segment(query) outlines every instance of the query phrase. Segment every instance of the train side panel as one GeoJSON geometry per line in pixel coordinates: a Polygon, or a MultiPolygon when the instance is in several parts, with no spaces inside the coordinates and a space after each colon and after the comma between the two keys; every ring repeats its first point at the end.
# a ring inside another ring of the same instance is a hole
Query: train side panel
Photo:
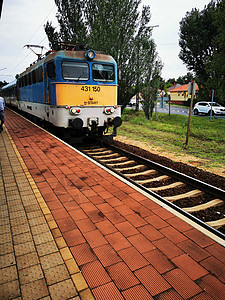
{"type": "Polygon", "coordinates": [[[11,106],[17,108],[18,104],[17,97],[16,80],[14,80],[14,81],[6,85],[2,88],[2,92],[6,105],[11,106]]]}

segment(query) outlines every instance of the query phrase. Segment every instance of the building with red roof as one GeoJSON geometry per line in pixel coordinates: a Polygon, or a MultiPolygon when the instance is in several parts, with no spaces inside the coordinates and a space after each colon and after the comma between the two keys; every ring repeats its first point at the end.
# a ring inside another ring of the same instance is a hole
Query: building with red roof
{"type": "MultiPolygon", "coordinates": [[[[168,92],[169,96],[170,94],[170,99],[172,103],[182,104],[188,100],[188,99],[192,96],[188,95],[188,88],[189,84],[185,84],[175,88],[169,91],[168,92]]],[[[199,89],[197,83],[196,86],[196,93],[197,93],[199,89]]]]}

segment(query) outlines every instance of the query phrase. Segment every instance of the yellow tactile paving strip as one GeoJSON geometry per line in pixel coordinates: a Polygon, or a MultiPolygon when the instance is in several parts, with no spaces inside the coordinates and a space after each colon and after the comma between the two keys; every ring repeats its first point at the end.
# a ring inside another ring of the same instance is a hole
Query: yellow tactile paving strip
{"type": "Polygon", "coordinates": [[[27,168],[6,128],[0,135],[0,299],[75,299],[94,299],[91,292],[76,263],[53,217],[27,168]]]}

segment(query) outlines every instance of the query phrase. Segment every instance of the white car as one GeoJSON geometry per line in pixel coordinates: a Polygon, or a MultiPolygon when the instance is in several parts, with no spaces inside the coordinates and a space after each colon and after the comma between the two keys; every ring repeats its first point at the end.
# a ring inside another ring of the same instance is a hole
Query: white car
{"type": "MultiPolygon", "coordinates": [[[[205,114],[210,115],[211,107],[211,102],[199,102],[195,104],[193,110],[194,115],[197,115],[201,113],[201,114],[205,114]]],[[[220,115],[224,114],[225,116],[225,107],[224,107],[219,104],[215,102],[213,102],[212,107],[212,115],[220,115]]]]}

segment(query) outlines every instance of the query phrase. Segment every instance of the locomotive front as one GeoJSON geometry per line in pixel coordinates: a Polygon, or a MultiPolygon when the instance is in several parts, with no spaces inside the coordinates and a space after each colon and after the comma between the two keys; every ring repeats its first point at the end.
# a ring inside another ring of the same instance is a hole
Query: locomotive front
{"type": "Polygon", "coordinates": [[[49,121],[56,126],[65,129],[66,135],[75,141],[81,139],[87,136],[102,136],[107,132],[109,127],[113,126],[113,135],[116,135],[116,128],[120,126],[122,122],[121,117],[121,107],[117,105],[117,68],[115,60],[110,56],[100,53],[96,53],[92,50],[84,51],[68,51],[64,50],[51,54],[47,57],[46,62],[48,72],[48,91],[49,103],[52,104],[49,109],[49,121]]]}

